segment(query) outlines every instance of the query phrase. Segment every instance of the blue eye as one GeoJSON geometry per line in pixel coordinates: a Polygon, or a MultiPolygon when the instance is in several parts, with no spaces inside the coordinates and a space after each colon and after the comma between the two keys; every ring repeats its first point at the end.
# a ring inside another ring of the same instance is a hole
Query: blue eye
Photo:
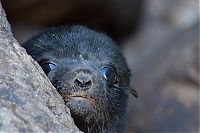
{"type": "Polygon", "coordinates": [[[56,67],[56,65],[52,63],[42,63],[41,66],[46,75],[56,67]]]}
{"type": "Polygon", "coordinates": [[[107,81],[109,85],[111,85],[115,83],[117,79],[117,74],[114,68],[113,68],[109,66],[105,66],[107,67],[102,67],[100,70],[103,75],[103,76],[107,81]]]}

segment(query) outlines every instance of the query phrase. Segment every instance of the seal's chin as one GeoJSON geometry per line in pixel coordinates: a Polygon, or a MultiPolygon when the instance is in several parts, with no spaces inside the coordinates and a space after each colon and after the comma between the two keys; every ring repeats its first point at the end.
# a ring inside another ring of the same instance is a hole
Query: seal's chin
{"type": "Polygon", "coordinates": [[[70,110],[71,115],[75,123],[79,128],[82,131],[87,132],[88,128],[86,127],[94,127],[91,125],[94,125],[95,121],[96,111],[97,111],[94,105],[93,106],[94,101],[92,100],[95,100],[91,98],[87,95],[85,95],[78,93],[77,94],[69,95],[67,100],[65,101],[66,105],[70,110]]]}
{"type": "Polygon", "coordinates": [[[67,101],[66,102],[67,107],[69,108],[72,115],[75,116],[83,117],[87,117],[88,114],[93,113],[94,109],[94,108],[91,103],[92,102],[90,98],[89,98],[85,95],[82,93],[76,93],[78,94],[73,94],[69,96],[67,101]]]}

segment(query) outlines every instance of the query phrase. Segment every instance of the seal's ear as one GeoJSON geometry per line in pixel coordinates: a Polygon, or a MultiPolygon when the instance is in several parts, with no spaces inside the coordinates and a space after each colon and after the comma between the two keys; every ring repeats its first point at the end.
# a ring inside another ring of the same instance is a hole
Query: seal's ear
{"type": "Polygon", "coordinates": [[[139,95],[138,95],[137,91],[133,88],[131,87],[129,90],[131,94],[137,98],[138,98],[139,95]]]}

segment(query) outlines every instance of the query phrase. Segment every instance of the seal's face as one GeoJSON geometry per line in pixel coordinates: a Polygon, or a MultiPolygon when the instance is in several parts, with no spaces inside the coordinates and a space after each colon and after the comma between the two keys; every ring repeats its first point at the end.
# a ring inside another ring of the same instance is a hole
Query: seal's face
{"type": "Polygon", "coordinates": [[[111,127],[118,122],[120,118],[125,114],[129,87],[130,73],[124,58],[119,49],[107,36],[87,29],[83,27],[75,26],[70,28],[66,27],[54,28],[37,35],[25,43],[24,46],[29,54],[39,63],[52,83],[62,96],[66,104],[70,109],[73,118],[77,126],[84,132],[91,131],[101,131],[106,130],[105,128],[111,127]]]}
{"type": "Polygon", "coordinates": [[[115,67],[109,64],[103,64],[101,65],[97,63],[88,61],[81,57],[72,60],[74,62],[69,61],[67,64],[70,66],[63,66],[57,64],[55,68],[47,74],[48,76],[54,86],[55,86],[62,96],[68,107],[70,108],[72,116],[75,120],[76,124],[82,126],[89,125],[94,126],[93,124],[97,122],[101,122],[105,123],[110,116],[116,112],[120,111],[120,98],[119,94],[126,95],[123,91],[119,86],[119,75],[115,67]]]}

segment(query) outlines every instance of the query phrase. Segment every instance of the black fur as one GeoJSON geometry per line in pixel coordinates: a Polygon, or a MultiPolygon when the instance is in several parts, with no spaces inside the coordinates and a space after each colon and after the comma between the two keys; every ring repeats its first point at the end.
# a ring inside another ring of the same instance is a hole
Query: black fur
{"type": "Polygon", "coordinates": [[[120,51],[120,50],[110,38],[103,34],[93,31],[81,26],[62,26],[64,27],[52,28],[37,34],[22,45],[33,58],[40,64],[45,61],[56,64],[56,68],[49,72],[48,77],[52,83],[57,89],[70,109],[71,110],[71,114],[75,122],[79,129],[85,132],[117,132],[119,133],[124,132],[126,120],[128,94],[129,90],[130,72],[124,57],[120,51]],[[117,81],[111,85],[108,85],[107,82],[101,73],[100,68],[107,65],[113,67],[117,73],[117,81]],[[80,74],[85,74],[90,77],[92,83],[87,87],[81,87],[75,84],[74,79],[80,74]],[[85,98],[72,98],[74,95],[85,98]]]}

